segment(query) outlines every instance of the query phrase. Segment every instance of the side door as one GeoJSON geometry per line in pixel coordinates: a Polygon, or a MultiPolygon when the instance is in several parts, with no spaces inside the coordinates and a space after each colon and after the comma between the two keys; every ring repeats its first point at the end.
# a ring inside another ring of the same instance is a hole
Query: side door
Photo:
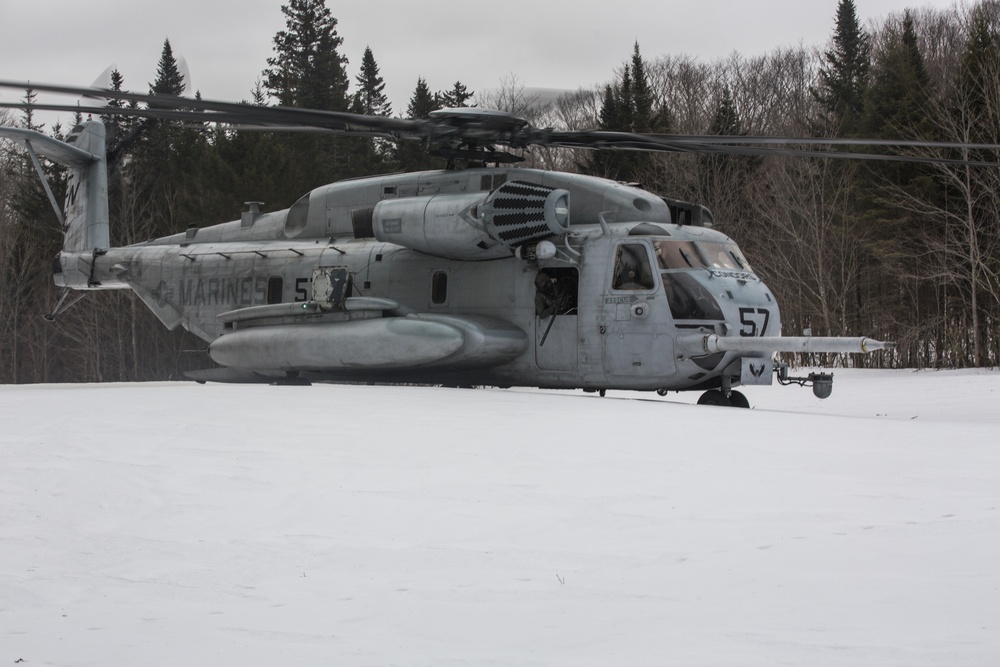
{"type": "Polygon", "coordinates": [[[536,364],[541,370],[574,371],[578,368],[579,335],[579,300],[580,279],[579,270],[574,267],[541,267],[535,277],[535,352],[536,364]]]}
{"type": "Polygon", "coordinates": [[[604,335],[604,369],[609,376],[645,377],[656,376],[672,376],[676,371],[671,322],[669,312],[658,273],[654,268],[652,249],[646,240],[627,238],[612,244],[610,250],[612,254],[605,282],[601,318],[604,335]]]}

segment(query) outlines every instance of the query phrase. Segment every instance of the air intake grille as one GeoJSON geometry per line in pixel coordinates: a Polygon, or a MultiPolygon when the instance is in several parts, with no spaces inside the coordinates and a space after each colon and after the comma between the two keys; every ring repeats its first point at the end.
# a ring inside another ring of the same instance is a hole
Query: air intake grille
{"type": "Polygon", "coordinates": [[[510,247],[516,247],[531,242],[566,233],[569,225],[569,195],[567,191],[521,181],[511,181],[498,188],[484,204],[484,221],[491,236],[510,247]]]}

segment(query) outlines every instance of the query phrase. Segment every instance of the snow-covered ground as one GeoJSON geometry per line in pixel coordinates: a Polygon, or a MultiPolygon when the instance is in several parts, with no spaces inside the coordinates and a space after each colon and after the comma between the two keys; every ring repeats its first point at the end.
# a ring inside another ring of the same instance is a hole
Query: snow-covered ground
{"type": "Polygon", "coordinates": [[[882,665],[998,665],[1000,649],[1000,372],[838,371],[832,398],[819,402],[806,388],[748,388],[753,411],[690,405],[697,396],[597,395],[519,390],[338,386],[288,387],[175,384],[0,387],[0,665],[882,665]]]}

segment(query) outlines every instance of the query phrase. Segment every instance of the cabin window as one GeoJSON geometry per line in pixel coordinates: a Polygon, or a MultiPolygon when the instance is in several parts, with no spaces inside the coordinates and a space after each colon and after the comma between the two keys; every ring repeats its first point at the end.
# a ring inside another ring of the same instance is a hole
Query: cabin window
{"type": "Polygon", "coordinates": [[[655,288],[655,282],[645,244],[626,243],[619,246],[616,253],[612,283],[612,288],[618,290],[649,290],[655,288]]]}
{"type": "Polygon", "coordinates": [[[267,304],[276,304],[282,302],[283,282],[283,278],[279,276],[273,276],[268,278],[267,295],[267,304]]]}
{"type": "Polygon", "coordinates": [[[542,319],[555,315],[578,315],[579,272],[573,268],[558,268],[552,267],[542,269],[535,275],[535,315],[542,319]]]}
{"type": "Polygon", "coordinates": [[[443,304],[447,303],[448,276],[446,272],[442,271],[437,271],[432,274],[431,297],[432,303],[437,304],[443,304]]]}

